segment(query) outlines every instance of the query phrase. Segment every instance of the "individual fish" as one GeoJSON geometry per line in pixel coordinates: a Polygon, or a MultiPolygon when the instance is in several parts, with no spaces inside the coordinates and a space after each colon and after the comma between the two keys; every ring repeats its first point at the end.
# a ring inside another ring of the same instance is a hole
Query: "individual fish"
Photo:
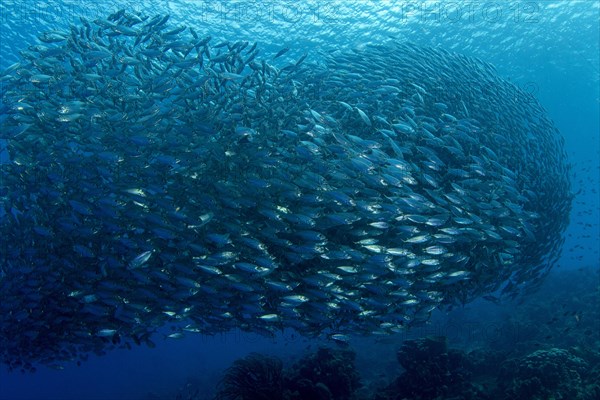
{"type": "Polygon", "coordinates": [[[135,269],[139,268],[144,267],[147,262],[148,262],[154,251],[153,250],[149,250],[144,252],[143,252],[138,255],[130,262],[129,266],[131,269],[135,269]]]}
{"type": "Polygon", "coordinates": [[[371,120],[369,118],[364,111],[357,107],[355,107],[355,108],[359,115],[362,121],[368,126],[372,126],[371,120]]]}
{"type": "Polygon", "coordinates": [[[283,48],[277,52],[273,59],[276,59],[281,56],[288,52],[291,49],[287,47],[285,47],[283,48]]]}

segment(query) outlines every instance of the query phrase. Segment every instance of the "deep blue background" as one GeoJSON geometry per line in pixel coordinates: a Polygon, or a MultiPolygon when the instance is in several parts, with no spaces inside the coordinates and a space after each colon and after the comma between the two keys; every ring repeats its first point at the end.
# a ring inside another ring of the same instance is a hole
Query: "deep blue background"
{"type": "MultiPolygon", "coordinates": [[[[395,40],[442,47],[476,57],[494,64],[500,74],[537,97],[564,136],[569,159],[573,166],[573,192],[578,194],[575,199],[562,257],[557,270],[569,268],[599,268],[599,231],[600,141],[598,44],[599,38],[599,5],[598,1],[470,2],[336,2],[316,3],[273,2],[157,1],[140,3],[130,2],[52,1],[48,2],[0,0],[0,71],[18,60],[18,51],[36,42],[36,35],[46,30],[62,28],[78,21],[78,14],[93,19],[123,7],[151,14],[170,12],[172,25],[187,24],[215,38],[259,40],[266,53],[288,46],[294,54],[329,52],[341,47],[352,47],[368,42],[395,40]]],[[[151,392],[158,398],[170,397],[189,380],[207,387],[213,387],[223,370],[234,360],[252,351],[268,352],[293,361],[303,349],[317,344],[286,331],[275,340],[232,331],[226,335],[207,337],[196,335],[177,340],[157,340],[157,349],[141,347],[131,351],[119,350],[101,358],[93,357],[80,367],[73,365],[59,371],[41,367],[36,374],[8,373],[6,366],[0,366],[0,399],[143,399],[151,392]]],[[[431,326],[406,334],[415,335],[443,332],[457,342],[469,342],[472,327],[458,324],[448,325],[447,320],[472,321],[480,327],[493,326],[494,306],[476,303],[447,315],[438,315],[431,326]]],[[[398,344],[398,337],[394,342],[382,340],[375,347],[365,344],[367,340],[357,340],[358,361],[362,370],[385,369],[393,360],[393,356],[370,365],[383,346],[398,344]]]]}

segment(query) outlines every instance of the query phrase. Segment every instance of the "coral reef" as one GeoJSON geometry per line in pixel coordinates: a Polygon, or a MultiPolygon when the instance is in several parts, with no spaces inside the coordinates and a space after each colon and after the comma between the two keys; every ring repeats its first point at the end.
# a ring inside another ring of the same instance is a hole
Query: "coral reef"
{"type": "Polygon", "coordinates": [[[319,348],[317,352],[304,358],[296,364],[289,385],[290,392],[289,399],[299,400],[303,399],[324,400],[344,400],[351,399],[353,394],[360,387],[360,379],[355,367],[355,353],[348,349],[319,348]]]}
{"type": "Polygon", "coordinates": [[[497,398],[509,400],[545,400],[551,398],[557,400],[582,400],[587,398],[583,388],[582,375],[586,373],[588,365],[584,360],[573,355],[568,350],[554,348],[547,350],[538,350],[520,359],[509,359],[502,364],[498,378],[497,398]]]}
{"type": "Polygon", "coordinates": [[[219,391],[214,400],[493,400],[600,400],[600,349],[580,354],[576,347],[569,350],[554,348],[534,351],[524,356],[514,355],[508,359],[508,353],[489,349],[467,352],[449,348],[445,336],[434,336],[404,341],[397,353],[397,359],[404,370],[399,377],[386,387],[374,392],[363,387],[355,365],[355,352],[347,348],[335,349],[323,347],[307,355],[290,367],[284,369],[279,359],[254,353],[234,363],[226,372],[219,385],[219,391]]]}
{"type": "Polygon", "coordinates": [[[446,398],[461,399],[487,399],[484,393],[471,383],[472,363],[462,351],[449,349],[445,337],[437,336],[405,341],[397,354],[398,360],[405,370],[403,374],[387,388],[377,394],[375,400],[391,400],[410,399],[421,400],[446,398]]]}
{"type": "Polygon", "coordinates": [[[215,400],[351,400],[356,390],[360,385],[359,375],[355,367],[355,353],[348,349],[341,349],[319,348],[314,354],[310,354],[303,358],[287,372],[283,371],[282,362],[276,358],[263,356],[254,352],[245,358],[235,361],[233,365],[225,371],[225,375],[221,381],[215,400]]]}
{"type": "Polygon", "coordinates": [[[246,357],[235,361],[231,367],[227,369],[223,378],[219,384],[219,391],[215,400],[283,400],[283,367],[282,363],[279,359],[262,355],[257,353],[252,353],[246,357]]]}

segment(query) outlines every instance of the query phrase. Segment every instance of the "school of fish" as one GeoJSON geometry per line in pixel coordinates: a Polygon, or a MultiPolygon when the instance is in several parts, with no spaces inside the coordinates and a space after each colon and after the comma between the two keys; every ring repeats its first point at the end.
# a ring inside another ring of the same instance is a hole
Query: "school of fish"
{"type": "Polygon", "coordinates": [[[344,341],[349,333],[384,335],[424,322],[437,307],[464,303],[480,296],[514,296],[539,284],[558,258],[571,206],[569,170],[561,136],[536,99],[498,76],[490,64],[448,51],[403,43],[365,46],[355,50],[290,58],[287,48],[264,55],[257,43],[214,40],[206,33],[173,22],[167,14],[150,17],[123,10],[95,20],[79,19],[66,31],[49,31],[21,53],[21,61],[1,72],[0,131],[9,159],[1,164],[0,359],[11,368],[33,370],[36,364],[57,365],[132,344],[153,344],[154,333],[163,325],[173,324],[173,339],[190,332],[213,334],[234,329],[270,334],[285,328],[344,341]]]}

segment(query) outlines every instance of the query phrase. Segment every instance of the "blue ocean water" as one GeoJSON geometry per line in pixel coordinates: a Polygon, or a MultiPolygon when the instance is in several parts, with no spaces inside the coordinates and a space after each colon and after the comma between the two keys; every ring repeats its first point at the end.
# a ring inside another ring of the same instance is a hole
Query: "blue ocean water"
{"type": "MultiPolygon", "coordinates": [[[[600,324],[598,320],[600,224],[600,138],[599,1],[466,2],[360,1],[303,2],[201,1],[102,2],[78,1],[0,1],[0,71],[19,61],[19,52],[38,42],[36,37],[45,31],[66,29],[83,15],[91,21],[123,8],[148,15],[169,14],[172,26],[187,25],[216,39],[259,41],[264,53],[275,52],[289,46],[289,58],[296,59],[304,54],[323,54],[391,40],[441,48],[478,58],[494,65],[501,76],[537,98],[564,137],[572,173],[573,206],[560,260],[547,279],[547,284],[518,304],[497,305],[480,299],[461,308],[437,311],[428,325],[385,338],[359,337],[350,339],[350,345],[357,353],[356,363],[366,390],[389,385],[403,371],[396,359],[396,352],[404,340],[436,335],[447,336],[449,346],[468,350],[513,347],[527,353],[535,350],[586,345],[600,353],[600,324]]],[[[210,398],[225,369],[235,360],[254,352],[277,355],[289,366],[321,345],[338,346],[332,342],[310,340],[288,329],[271,339],[235,330],[214,336],[189,335],[181,339],[162,338],[170,333],[169,327],[159,329],[155,348],[136,347],[131,350],[118,349],[100,357],[92,356],[80,365],[67,364],[60,371],[41,366],[35,373],[9,372],[5,366],[0,367],[0,399],[135,399],[210,398]]],[[[0,157],[5,163],[11,156],[3,149],[0,157]]]]}

